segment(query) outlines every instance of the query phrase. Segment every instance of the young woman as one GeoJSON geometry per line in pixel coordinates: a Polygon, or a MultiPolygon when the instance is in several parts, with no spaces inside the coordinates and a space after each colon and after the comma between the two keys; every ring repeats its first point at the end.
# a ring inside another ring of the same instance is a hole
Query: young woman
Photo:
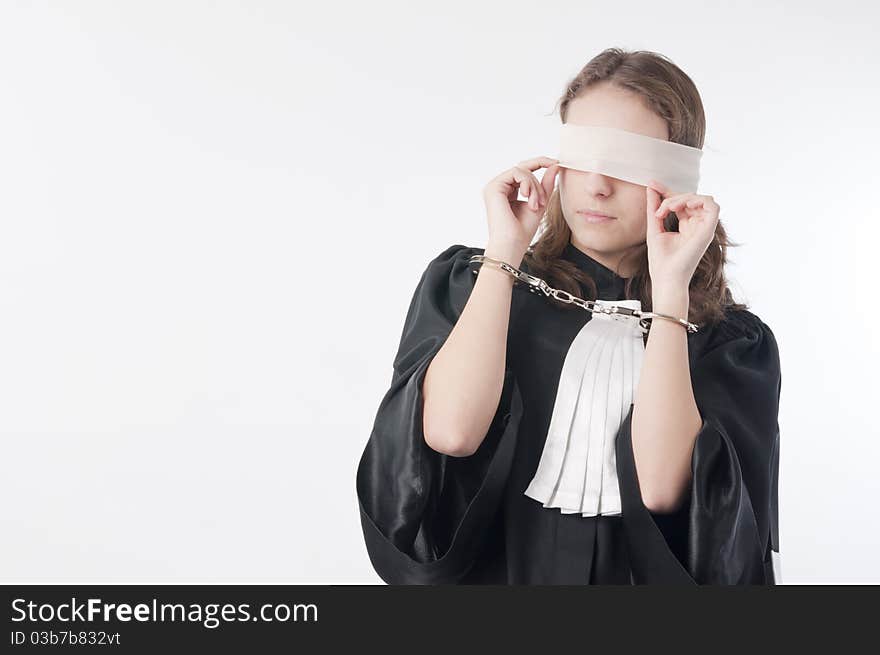
{"type": "MultiPolygon", "coordinates": [[[[653,180],[643,185],[598,172],[565,167],[553,158],[537,156],[500,173],[483,189],[490,235],[486,248],[451,245],[428,264],[409,305],[390,388],[383,398],[357,472],[357,491],[367,551],[377,572],[389,584],[778,584],[778,407],[782,380],[777,343],[769,327],[730,295],[723,272],[729,243],[713,196],[679,192],[653,180]],[[614,305],[656,314],[640,331],[629,318],[593,310],[614,305]],[[539,278],[560,294],[546,295],[498,263],[539,278]]],[[[563,124],[607,127],[701,149],[706,125],[700,96],[690,78],[663,55],[609,48],[590,61],[569,84],[559,106],[563,124]]]]}

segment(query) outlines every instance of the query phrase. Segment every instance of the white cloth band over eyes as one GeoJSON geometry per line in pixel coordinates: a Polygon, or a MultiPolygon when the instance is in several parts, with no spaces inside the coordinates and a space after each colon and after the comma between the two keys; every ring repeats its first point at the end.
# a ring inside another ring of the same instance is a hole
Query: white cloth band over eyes
{"type": "Polygon", "coordinates": [[[696,192],[698,188],[702,149],[692,147],[615,128],[564,123],[561,127],[559,165],[566,168],[599,173],[630,182],[646,186],[654,179],[666,185],[672,193],[696,192]]]}
{"type": "MultiPolygon", "coordinates": [[[[524,493],[549,508],[558,508],[563,514],[580,513],[584,516],[622,514],[616,457],[616,436],[633,403],[645,354],[642,332],[632,320],[622,315],[594,313],[574,338],[564,360],[548,432],[536,473],[524,493]]],[[[641,310],[639,299],[614,301],[596,300],[599,305],[618,305],[641,310]]]]}

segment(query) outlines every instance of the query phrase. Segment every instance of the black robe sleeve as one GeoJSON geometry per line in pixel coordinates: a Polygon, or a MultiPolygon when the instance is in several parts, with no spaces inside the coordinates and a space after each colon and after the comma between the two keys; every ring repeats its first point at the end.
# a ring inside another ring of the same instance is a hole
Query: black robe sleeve
{"type": "Polygon", "coordinates": [[[406,316],[389,388],[380,402],[371,433],[357,469],[356,484],[362,527],[368,554],[377,573],[388,584],[457,584],[478,558],[501,502],[503,488],[509,474],[523,402],[511,370],[507,369],[497,412],[481,447],[470,457],[447,456],[431,449],[424,440],[422,383],[428,366],[449,335],[471,294],[476,278],[468,264],[469,257],[485,250],[454,244],[429,263],[416,288],[406,316]]]}
{"type": "Polygon", "coordinates": [[[691,364],[691,377],[696,403],[703,419],[692,455],[692,479],[686,501],[673,513],[652,513],[642,503],[632,454],[631,425],[633,406],[619,433],[617,452],[622,474],[622,500],[636,583],[733,584],[776,584],[770,550],[778,554],[778,487],[779,441],[778,409],[781,390],[781,373],[778,347],[771,329],[750,311],[735,311],[710,328],[691,364]]]}

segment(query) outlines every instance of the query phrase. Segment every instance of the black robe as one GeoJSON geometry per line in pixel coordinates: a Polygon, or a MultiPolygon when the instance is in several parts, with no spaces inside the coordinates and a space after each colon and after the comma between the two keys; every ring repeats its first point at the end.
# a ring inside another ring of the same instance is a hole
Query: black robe
{"type": "MultiPolygon", "coordinates": [[[[442,346],[466,304],[477,278],[467,260],[485,249],[454,244],[430,262],[417,285],[407,313],[388,391],[381,400],[372,430],[357,469],[356,487],[366,548],[377,574],[390,584],[776,584],[770,550],[779,551],[777,493],[779,450],[778,404],[782,385],[777,343],[769,327],[750,311],[728,311],[724,319],[687,335],[690,369],[696,402],[703,420],[692,455],[692,479],[686,499],[673,513],[652,513],[642,502],[633,456],[630,430],[633,405],[617,433],[615,446],[622,506],[620,515],[583,516],[579,513],[565,514],[524,495],[542,454],[564,359],[571,342],[592,314],[578,307],[562,308],[518,283],[513,289],[504,384],[496,415],[479,449],[470,457],[453,457],[436,452],[424,442],[422,383],[429,363],[442,346]]],[[[562,256],[588,272],[598,284],[600,300],[622,300],[625,280],[569,243],[562,256]]]]}

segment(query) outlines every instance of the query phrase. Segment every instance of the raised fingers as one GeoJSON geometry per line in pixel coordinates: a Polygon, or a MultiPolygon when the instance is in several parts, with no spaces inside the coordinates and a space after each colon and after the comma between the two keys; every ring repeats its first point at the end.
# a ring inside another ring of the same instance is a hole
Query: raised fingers
{"type": "Polygon", "coordinates": [[[707,208],[721,208],[714,200],[712,196],[701,196],[697,195],[687,201],[686,205],[690,208],[702,207],[707,208]]]}
{"type": "Polygon", "coordinates": [[[527,198],[530,208],[536,212],[539,208],[539,204],[546,204],[543,187],[531,171],[518,165],[513,168],[518,171],[522,178],[520,185],[520,192],[527,198]]]}
{"type": "Polygon", "coordinates": [[[681,194],[683,195],[674,196],[664,199],[660,204],[655,212],[657,216],[663,215],[669,211],[675,211],[683,206],[687,201],[693,197],[692,194],[681,194]]]}
{"type": "Polygon", "coordinates": [[[541,195],[543,203],[547,203],[549,195],[553,190],[553,182],[556,171],[558,168],[559,160],[554,158],[544,156],[540,156],[524,160],[516,165],[532,172],[544,167],[548,169],[545,173],[539,186],[539,191],[541,195]],[[551,183],[548,188],[544,184],[545,179],[551,183]],[[549,180],[547,179],[550,172],[549,180]]]}
{"type": "Polygon", "coordinates": [[[553,192],[555,184],[555,179],[560,169],[560,168],[556,163],[547,168],[541,180],[541,185],[545,200],[545,204],[553,192]]]}
{"type": "Polygon", "coordinates": [[[538,185],[531,172],[518,166],[514,166],[499,175],[498,180],[506,186],[509,190],[507,196],[509,201],[513,202],[517,200],[519,193],[527,198],[527,203],[537,212],[537,202],[539,195],[531,190],[538,185]]]}
{"type": "Polygon", "coordinates": [[[521,161],[516,165],[530,171],[534,171],[540,168],[548,167],[554,164],[558,163],[558,159],[556,159],[544,156],[540,156],[521,161]]]}

